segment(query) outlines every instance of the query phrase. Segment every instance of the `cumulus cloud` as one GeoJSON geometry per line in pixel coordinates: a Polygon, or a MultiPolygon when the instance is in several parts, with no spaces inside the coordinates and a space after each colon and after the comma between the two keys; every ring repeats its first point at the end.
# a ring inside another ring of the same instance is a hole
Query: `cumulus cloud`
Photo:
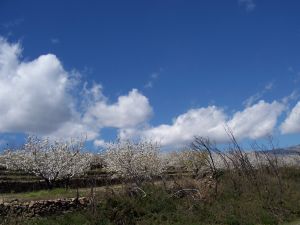
{"type": "Polygon", "coordinates": [[[89,107],[83,118],[84,122],[88,124],[92,123],[93,124],[97,123],[101,127],[106,127],[123,128],[136,126],[141,123],[142,123],[150,117],[152,113],[152,109],[147,98],[143,95],[136,89],[132,89],[127,95],[119,97],[116,103],[110,104],[107,103],[106,99],[100,96],[96,96],[99,100],[92,103],[89,107]]]}
{"type": "Polygon", "coordinates": [[[86,136],[88,140],[94,140],[94,146],[101,146],[99,140],[101,129],[106,127],[122,129],[128,129],[131,127],[135,127],[146,122],[152,113],[152,109],[150,105],[149,100],[136,89],[131,90],[127,95],[119,96],[117,102],[109,104],[107,99],[103,94],[101,85],[95,85],[90,89],[85,89],[82,104],[84,105],[82,112],[73,112],[72,118],[60,126],[56,131],[51,133],[51,136],[58,137],[79,137],[86,136]]]}
{"type": "Polygon", "coordinates": [[[212,134],[217,134],[216,129],[221,125],[226,121],[226,116],[222,109],[218,108],[214,106],[210,106],[206,108],[192,109],[174,119],[173,123],[170,125],[165,124],[155,127],[149,129],[144,132],[143,135],[145,137],[159,142],[163,145],[170,145],[182,143],[186,142],[191,140],[194,135],[209,136],[212,134]]]}
{"type": "Polygon", "coordinates": [[[292,110],[284,121],[281,125],[281,132],[284,134],[292,133],[296,133],[300,132],[300,102],[298,102],[292,110]]]}
{"type": "Polygon", "coordinates": [[[103,94],[101,85],[96,84],[90,89],[85,85],[79,100],[73,95],[76,83],[72,77],[72,72],[69,72],[64,69],[59,59],[53,54],[42,55],[31,61],[24,61],[21,56],[22,50],[20,43],[10,43],[0,36],[0,132],[20,132],[59,137],[87,136],[88,140],[93,140],[99,137],[100,128],[107,127],[123,128],[135,126],[146,121],[152,113],[152,109],[147,98],[135,89],[131,90],[127,95],[119,96],[117,103],[109,103],[107,98],[103,94]],[[76,107],[78,102],[82,107],[76,107]]]}
{"type": "Polygon", "coordinates": [[[219,142],[224,142],[228,139],[224,127],[229,126],[232,130],[238,139],[249,138],[254,139],[263,137],[271,133],[276,125],[278,116],[281,114],[284,109],[284,105],[276,101],[269,103],[260,100],[257,104],[247,107],[243,111],[239,111],[230,117],[222,109],[215,106],[211,106],[204,108],[192,109],[174,119],[172,124],[165,124],[154,127],[146,128],[142,130],[130,129],[123,129],[119,134],[121,139],[131,138],[140,135],[142,138],[151,139],[159,142],[163,145],[170,145],[185,144],[191,141],[195,135],[198,135],[211,138],[219,142]]]}
{"type": "MultiPolygon", "coordinates": [[[[173,119],[172,123],[152,126],[147,122],[153,113],[149,99],[136,89],[132,89],[128,93],[118,97],[115,102],[111,102],[104,94],[102,86],[96,83],[89,88],[87,84],[82,85],[82,81],[74,82],[73,73],[65,70],[60,60],[53,54],[42,55],[30,61],[25,61],[22,57],[22,48],[20,43],[11,43],[0,37],[0,133],[32,133],[60,138],[77,137],[85,137],[93,142],[95,146],[102,146],[106,143],[101,137],[101,129],[106,127],[117,128],[120,139],[134,138],[151,139],[165,145],[173,146],[188,143],[195,135],[199,135],[212,138],[219,142],[223,142],[228,139],[223,127],[229,125],[238,139],[247,138],[260,138],[272,132],[276,126],[278,117],[285,108],[285,101],[268,103],[262,100],[254,104],[246,104],[245,109],[229,115],[221,108],[213,106],[191,109],[173,119]]],[[[300,101],[295,107],[281,126],[283,133],[300,131],[300,101]]],[[[265,87],[264,93],[272,88],[272,83],[265,87]]]]}
{"type": "Polygon", "coordinates": [[[100,135],[100,131],[101,127],[97,127],[96,125],[92,126],[90,126],[82,122],[81,118],[75,119],[77,118],[72,118],[71,120],[64,123],[56,130],[55,131],[48,134],[47,135],[47,136],[55,138],[75,138],[79,137],[82,138],[86,138],[88,141],[93,140],[99,137],[100,135]]]}
{"type": "Polygon", "coordinates": [[[233,131],[235,135],[239,138],[249,138],[254,139],[264,137],[272,132],[277,122],[278,116],[282,113],[285,108],[283,104],[276,101],[268,103],[262,100],[258,102],[258,103],[244,109],[243,111],[235,113],[230,121],[228,121],[228,125],[233,131]]]}
{"type": "Polygon", "coordinates": [[[27,62],[20,60],[22,50],[20,44],[10,44],[5,39],[0,38],[0,118],[0,132],[23,132],[48,133],[56,130],[63,122],[68,121],[71,116],[72,108],[72,97],[67,93],[68,85],[68,75],[55,55],[49,54],[43,55],[32,61],[27,62]]]}

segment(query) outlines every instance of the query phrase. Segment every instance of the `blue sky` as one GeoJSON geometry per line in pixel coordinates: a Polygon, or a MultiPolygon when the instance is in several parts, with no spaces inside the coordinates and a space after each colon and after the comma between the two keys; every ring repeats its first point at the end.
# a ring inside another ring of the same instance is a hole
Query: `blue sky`
{"type": "Polygon", "coordinates": [[[229,125],[241,140],[250,140],[263,137],[270,133],[275,135],[282,146],[299,144],[300,130],[300,99],[298,95],[300,80],[300,2],[296,1],[230,0],[226,1],[218,0],[188,1],[184,0],[134,1],[109,0],[105,1],[33,1],[1,0],[0,5],[0,79],[0,100],[4,103],[0,107],[0,144],[21,142],[26,134],[66,137],[88,134],[91,145],[100,145],[117,137],[124,138],[148,138],[159,141],[165,146],[177,146],[187,143],[197,134],[210,137],[224,143],[223,124],[229,125]]]}

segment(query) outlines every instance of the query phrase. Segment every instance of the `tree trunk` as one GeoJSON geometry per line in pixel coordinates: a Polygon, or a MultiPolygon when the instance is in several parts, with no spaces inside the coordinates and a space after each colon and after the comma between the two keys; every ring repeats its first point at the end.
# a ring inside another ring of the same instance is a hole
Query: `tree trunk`
{"type": "Polygon", "coordinates": [[[66,178],[65,181],[65,187],[66,191],[69,190],[70,184],[70,178],[66,178]]]}
{"type": "Polygon", "coordinates": [[[47,185],[48,190],[52,190],[53,188],[53,181],[52,183],[49,179],[45,179],[45,181],[47,185]]]}

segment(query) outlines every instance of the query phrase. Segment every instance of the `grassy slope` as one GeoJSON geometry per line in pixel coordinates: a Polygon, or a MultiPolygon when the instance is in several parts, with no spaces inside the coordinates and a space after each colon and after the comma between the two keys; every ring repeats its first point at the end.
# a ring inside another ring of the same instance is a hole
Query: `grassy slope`
{"type": "MultiPolygon", "coordinates": [[[[49,191],[47,190],[43,190],[31,192],[19,193],[0,194],[0,199],[4,200],[6,202],[17,199],[20,201],[42,200],[46,200],[62,198],[69,198],[76,197],[76,190],[72,189],[67,190],[65,189],[60,188],[56,188],[54,189],[49,191]]],[[[86,195],[87,190],[81,189],[79,191],[80,195],[86,195]]]]}
{"type": "Polygon", "coordinates": [[[227,225],[257,225],[262,224],[266,225],[281,224],[277,222],[272,213],[264,208],[263,205],[251,196],[249,200],[247,197],[234,200],[232,196],[227,195],[210,204],[192,201],[190,198],[173,198],[159,187],[151,187],[146,190],[148,194],[145,198],[137,197],[134,198],[122,195],[110,195],[106,196],[105,200],[99,202],[98,206],[95,210],[95,213],[92,213],[92,209],[68,214],[61,216],[54,216],[46,218],[38,218],[28,221],[24,224],[33,225],[33,224],[42,225],[52,225],[56,224],[65,225],[71,224],[76,225],[101,225],[119,224],[140,225],[205,225],[210,224],[227,225]]]}
{"type": "MultiPolygon", "coordinates": [[[[300,223],[296,219],[300,217],[300,170],[289,170],[281,172],[285,185],[285,191],[283,195],[278,192],[277,181],[271,177],[262,177],[268,180],[268,192],[262,192],[260,197],[253,186],[241,177],[241,183],[239,183],[240,193],[234,192],[232,184],[226,174],[222,176],[220,183],[218,198],[213,200],[204,202],[198,199],[194,199],[190,196],[179,198],[172,197],[172,189],[165,190],[163,187],[158,185],[145,187],[148,194],[144,199],[140,196],[132,197],[122,194],[115,190],[120,190],[120,186],[115,186],[109,189],[102,187],[96,189],[96,195],[98,198],[98,203],[94,213],[92,209],[67,214],[60,216],[53,216],[45,218],[36,218],[26,222],[20,219],[19,223],[15,221],[11,224],[26,224],[30,225],[37,224],[41,225],[68,224],[80,225],[84,224],[89,225],[105,224],[156,225],[205,225],[209,224],[220,225],[269,225],[284,224],[284,221],[294,221],[291,225],[297,225],[300,223]]],[[[25,200],[33,199],[52,199],[58,196],[67,197],[72,197],[76,196],[76,191],[72,190],[66,191],[62,189],[55,189],[51,191],[42,191],[19,194],[11,194],[1,195],[9,199],[18,198],[25,200]]],[[[90,189],[80,189],[81,196],[90,194],[90,189]]],[[[189,183],[185,180],[181,181],[183,186],[189,183]]]]}
{"type": "MultiPolygon", "coordinates": [[[[300,217],[300,184],[297,179],[290,180],[287,195],[283,196],[281,200],[271,199],[272,202],[261,200],[256,192],[252,189],[246,189],[243,194],[237,196],[231,189],[228,180],[225,175],[221,181],[219,197],[217,199],[209,202],[205,202],[194,199],[190,196],[180,197],[172,197],[172,192],[167,191],[160,185],[143,187],[148,194],[144,199],[142,196],[131,197],[121,192],[115,192],[111,189],[99,188],[96,192],[98,203],[93,213],[92,208],[59,216],[53,216],[45,218],[37,218],[12,224],[33,225],[67,225],[71,224],[76,225],[109,225],[113,224],[144,225],[205,225],[209,224],[216,225],[275,225],[284,224],[283,221],[293,221],[300,217]]],[[[53,190],[51,193],[53,194],[62,190],[53,190]]],[[[39,192],[39,195],[44,197],[43,192],[39,192]]],[[[299,225],[295,221],[292,225],[299,225]]],[[[248,188],[248,183],[244,186],[248,188]]]]}
{"type": "MultiPolygon", "coordinates": [[[[17,199],[24,202],[26,201],[37,200],[50,200],[62,198],[73,198],[77,196],[77,190],[75,189],[69,189],[67,190],[63,188],[55,188],[51,190],[43,190],[30,192],[18,193],[8,193],[0,194],[0,200],[5,200],[3,201],[8,202],[17,199]]],[[[91,188],[79,188],[78,191],[79,192],[79,196],[85,197],[89,196],[91,192],[91,188]]],[[[105,191],[106,187],[94,187],[94,192],[99,196],[103,195],[105,191]]],[[[121,187],[121,185],[112,185],[109,187],[115,191],[118,191],[121,187]]]]}

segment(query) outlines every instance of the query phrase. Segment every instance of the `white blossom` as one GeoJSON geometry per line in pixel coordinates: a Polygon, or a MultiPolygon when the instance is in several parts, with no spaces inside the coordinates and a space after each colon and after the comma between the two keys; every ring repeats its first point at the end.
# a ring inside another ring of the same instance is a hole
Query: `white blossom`
{"type": "Polygon", "coordinates": [[[52,141],[48,139],[41,139],[36,137],[30,136],[23,148],[15,151],[6,151],[4,155],[5,165],[8,169],[17,170],[22,170],[40,177],[46,181],[48,185],[52,185],[55,180],[70,178],[83,173],[90,168],[91,154],[82,152],[83,146],[83,142],[78,140],[64,141],[52,141]]]}
{"type": "Polygon", "coordinates": [[[106,149],[105,161],[107,166],[108,171],[113,172],[119,176],[126,179],[132,180],[136,182],[140,182],[146,179],[151,179],[156,176],[160,175],[163,171],[164,167],[163,162],[159,155],[160,147],[157,143],[155,143],[148,141],[135,142],[127,141],[117,141],[119,142],[107,144],[106,149]]]}

